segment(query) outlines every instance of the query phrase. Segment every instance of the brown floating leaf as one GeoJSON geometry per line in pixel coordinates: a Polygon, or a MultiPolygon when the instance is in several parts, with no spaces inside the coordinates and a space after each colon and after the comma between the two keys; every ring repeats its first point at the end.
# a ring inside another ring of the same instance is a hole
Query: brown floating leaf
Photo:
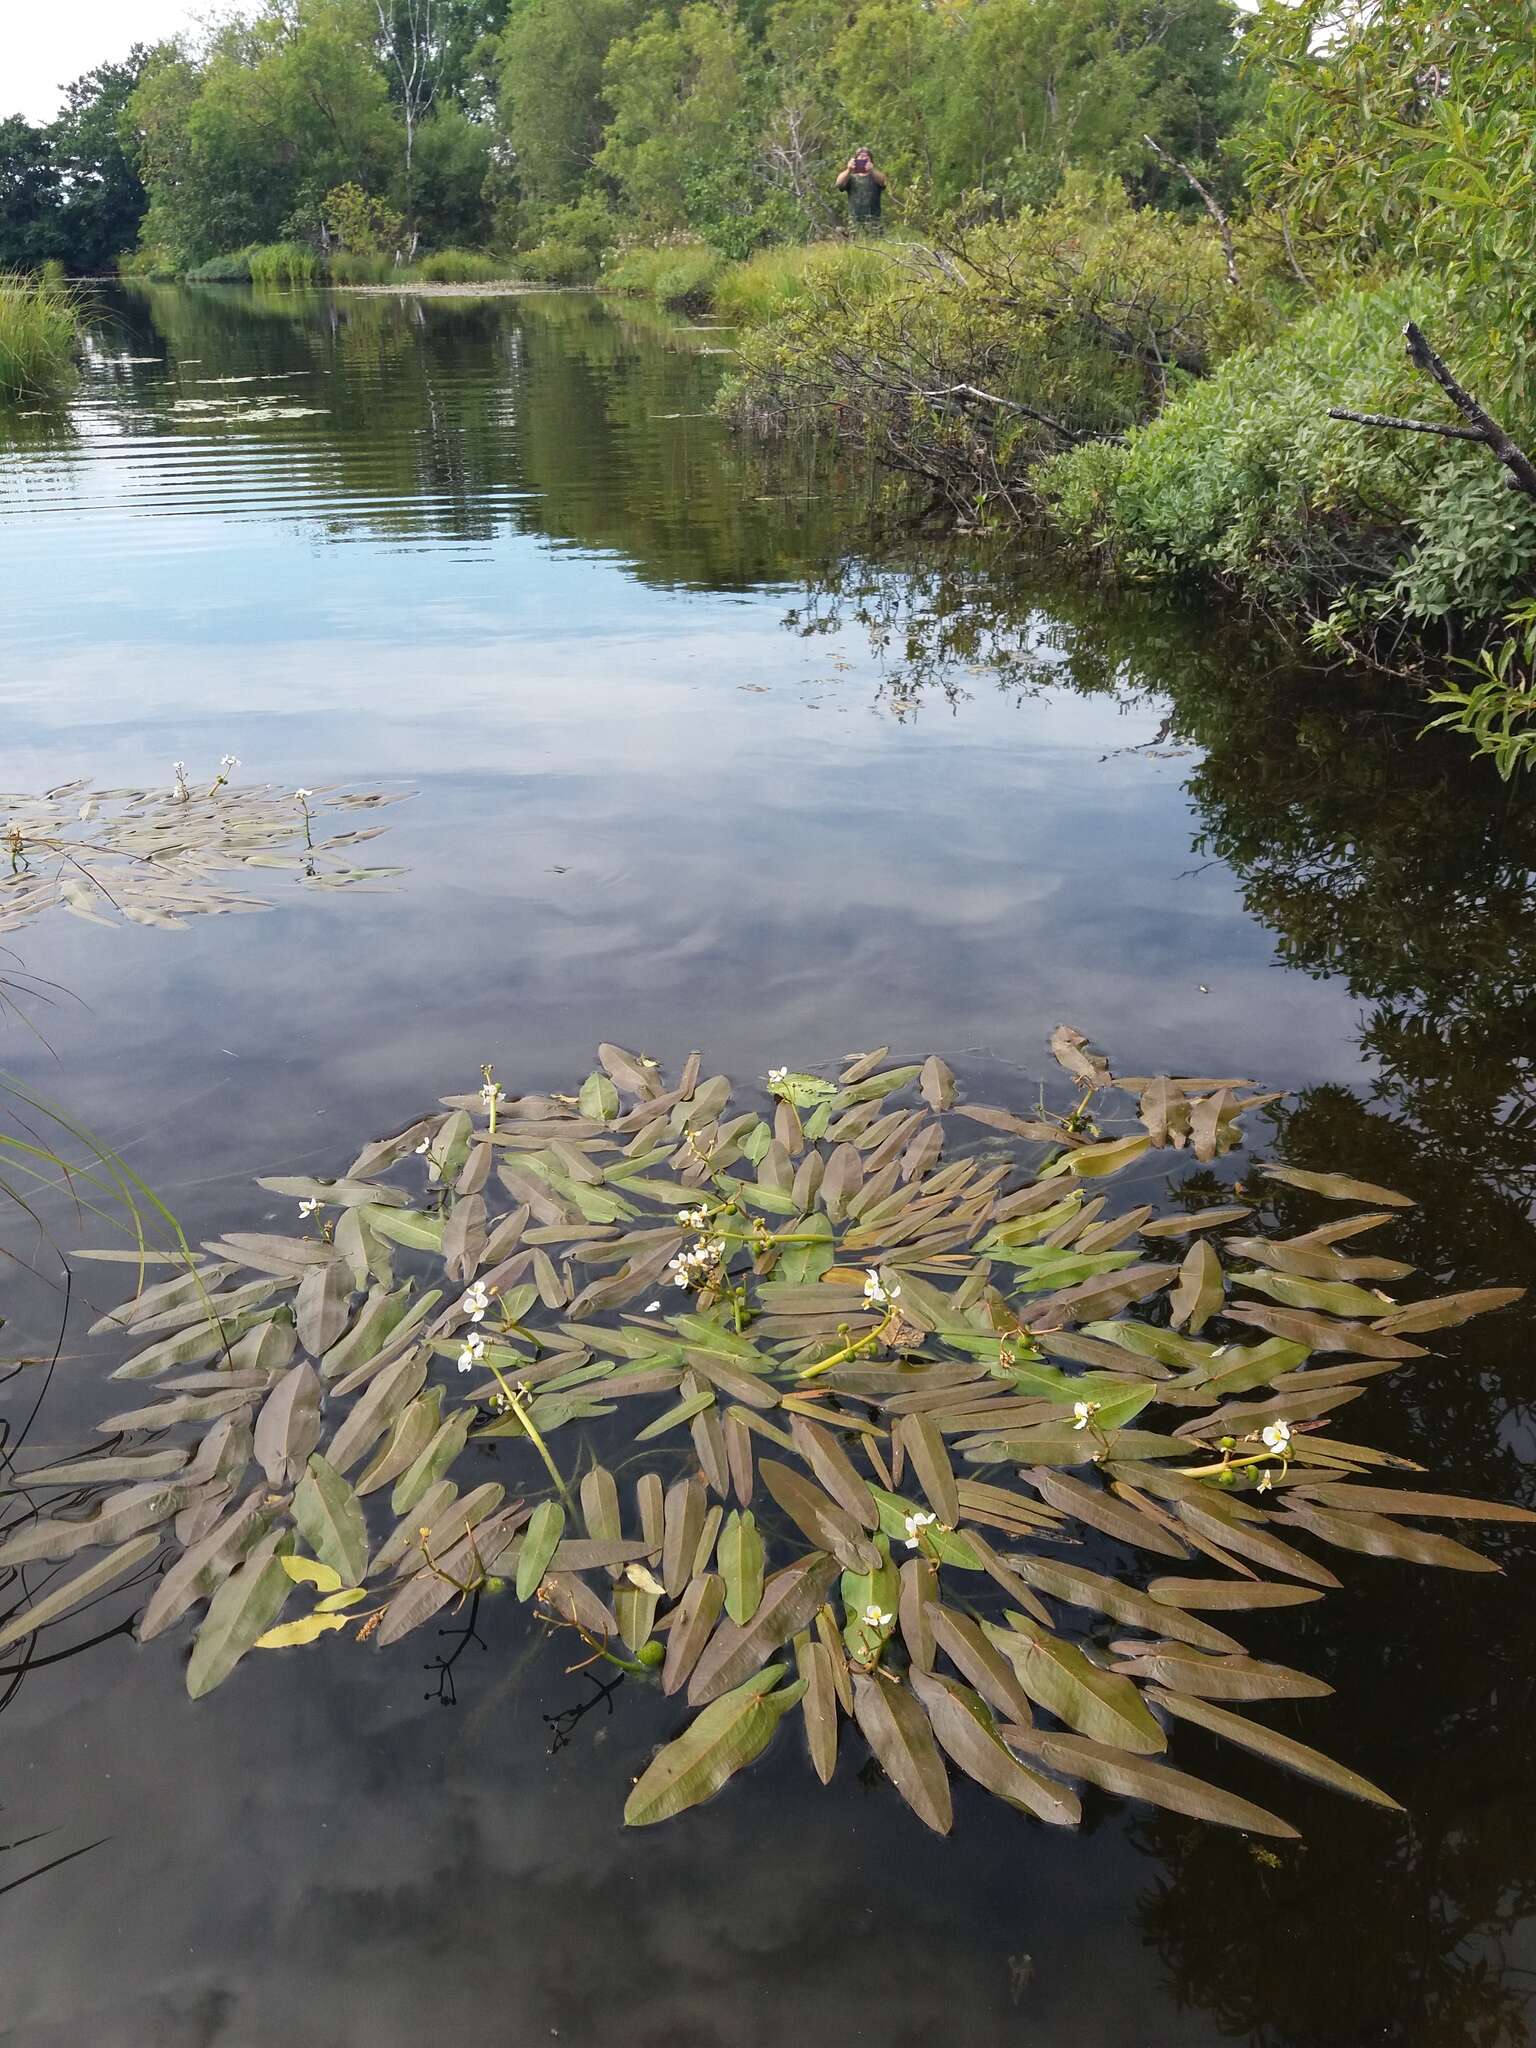
{"type": "Polygon", "coordinates": [[[1081,1820],[1081,1804],[1074,1794],[1026,1769],[1003,1743],[981,1702],[953,1681],[917,1670],[911,1677],[912,1688],[927,1713],[941,1748],[967,1775],[1004,1801],[1051,1824],[1074,1826],[1081,1820]]]}
{"type": "Polygon", "coordinates": [[[1307,1500],[1332,1508],[1378,1510],[1385,1514],[1495,1522],[1536,1523],[1536,1512],[1511,1504],[1466,1499],[1437,1493],[1378,1486],[1352,1481],[1345,1483],[1309,1483],[1306,1489],[1307,1500]]]}
{"type": "Polygon", "coordinates": [[[320,1383],[312,1367],[303,1360],[289,1370],[268,1395],[257,1418],[254,1434],[254,1454],[269,1482],[278,1487],[295,1484],[320,1436],[320,1383]]]}
{"type": "Polygon", "coordinates": [[[932,1055],[923,1063],[919,1078],[919,1087],[925,1102],[931,1110],[940,1111],[950,1108],[954,1101],[955,1077],[947,1063],[938,1055],[932,1055]]]}
{"type": "Polygon", "coordinates": [[[904,1800],[927,1826],[941,1834],[950,1832],[953,1814],[947,1775],[929,1723],[913,1693],[885,1673],[854,1672],[855,1718],[877,1760],[904,1800]]]}
{"type": "Polygon", "coordinates": [[[801,1702],[812,1766],[822,1784],[829,1783],[836,1767],[838,1734],[836,1695],[833,1680],[831,1658],[824,1644],[801,1633],[796,1639],[797,1672],[805,1688],[801,1702]]]}
{"type": "Polygon", "coordinates": [[[1338,1791],[1401,1812],[1400,1804],[1366,1778],[1340,1765],[1309,1746],[1206,1701],[1153,1687],[1148,1694],[1162,1708],[1268,1759],[1321,1782],[1338,1791]]]}
{"type": "Polygon", "coordinates": [[[1256,1805],[1176,1770],[1081,1737],[1008,1726],[999,1731],[1012,1749],[1037,1758],[1049,1768],[1069,1777],[1087,1781],[1125,1797],[1139,1798],[1198,1819],[1274,1837],[1296,1839],[1297,1829],[1256,1805]]]}
{"type": "Polygon", "coordinates": [[[1414,1200],[1397,1192],[1334,1173],[1322,1173],[1269,1163],[1258,1168],[1266,1177],[1316,1193],[1329,1199],[1382,1204],[1390,1208],[1414,1207],[1414,1200]]]}
{"type": "Polygon", "coordinates": [[[1201,1239],[1191,1247],[1180,1268],[1179,1278],[1170,1298],[1172,1324],[1177,1328],[1186,1328],[1192,1333],[1198,1333],[1213,1314],[1220,1309],[1224,1296],[1224,1276],[1219,1258],[1208,1241],[1201,1239]]]}
{"type": "Polygon", "coordinates": [[[1054,1144],[1069,1144],[1074,1141],[1063,1128],[1047,1122],[1022,1118],[1000,1107],[970,1104],[956,1104],[955,1113],[982,1124],[1023,1138],[1054,1144]]]}
{"type": "Polygon", "coordinates": [[[784,1712],[802,1695],[800,1682],[772,1692],[785,1667],[780,1665],[758,1674],[734,1691],[708,1705],[684,1733],[661,1751],[652,1761],[629,1795],[623,1812],[627,1826],[649,1825],[682,1812],[713,1795],[727,1779],[763,1752],[784,1712]]]}
{"type": "Polygon", "coordinates": [[[1287,1503],[1287,1518],[1337,1547],[1361,1553],[1470,1572],[1493,1573],[1500,1571],[1498,1564],[1449,1537],[1405,1527],[1380,1515],[1361,1513],[1346,1513],[1287,1503]]]}
{"type": "Polygon", "coordinates": [[[1132,1266],[1112,1275],[1094,1278],[1047,1296],[1029,1308],[1023,1319],[1027,1327],[1047,1332],[1067,1324],[1089,1322],[1105,1318],[1159,1290],[1178,1275],[1179,1269],[1176,1265],[1151,1263],[1132,1266]]]}
{"type": "Polygon", "coordinates": [[[669,1695],[674,1693],[689,1679],[722,1611],[725,1598],[725,1582],[717,1574],[701,1573],[691,1581],[685,1590],[667,1640],[667,1650],[662,1671],[662,1690],[669,1695]]]}
{"type": "Polygon", "coordinates": [[[994,1707],[1012,1720],[1027,1725],[1033,1718],[1028,1698],[1008,1658],[988,1638],[976,1620],[935,1602],[930,1608],[929,1623],[936,1646],[948,1656],[971,1686],[994,1707]]]}
{"type": "Polygon", "coordinates": [[[816,1548],[830,1551],[846,1571],[861,1573],[875,1571],[879,1564],[879,1553],[863,1534],[859,1524],[827,1494],[788,1466],[767,1458],[758,1460],[758,1475],[769,1494],[816,1548]]]}
{"type": "Polygon", "coordinates": [[[152,1532],[138,1535],[14,1615],[0,1627],[0,1651],[67,1613],[127,1575],[156,1551],[161,1538],[152,1532]]]}
{"type": "MultiPolygon", "coordinates": [[[[1241,1645],[1224,1633],[1171,1606],[1161,1605],[1155,1598],[1078,1565],[1029,1553],[1015,1555],[1011,1561],[1025,1581],[1049,1596],[1099,1611],[1122,1623],[1147,1630],[1150,1634],[1177,1638],[1203,1649],[1220,1652],[1241,1650],[1241,1645]]],[[[1293,1589],[1301,1599],[1321,1597],[1299,1588],[1293,1589]]],[[[1161,1584],[1187,1583],[1163,1580],[1161,1584]]]]}
{"type": "Polygon", "coordinates": [[[896,1434],[929,1503],[941,1524],[952,1530],[960,1521],[960,1507],[957,1484],[940,1431],[931,1417],[925,1414],[906,1414],[896,1424],[896,1434]]]}
{"type": "Polygon", "coordinates": [[[1399,1308],[1377,1320],[1373,1328],[1385,1334],[1420,1333],[1458,1326],[1473,1317],[1506,1306],[1525,1297],[1526,1288],[1482,1288],[1439,1297],[1399,1308]]]}
{"type": "Polygon", "coordinates": [[[1107,1060],[1102,1055],[1088,1051],[1089,1040],[1082,1033],[1067,1025],[1058,1025],[1051,1034],[1050,1049],[1055,1059],[1067,1072],[1095,1089],[1111,1085],[1112,1078],[1107,1060]]]}
{"type": "Polygon", "coordinates": [[[1249,1206],[1231,1205],[1192,1212],[1186,1215],[1158,1218],[1141,1226],[1141,1234],[1145,1237],[1179,1237],[1199,1231],[1218,1228],[1243,1219],[1253,1212],[1249,1206]]]}
{"type": "Polygon", "coordinates": [[[1244,1304],[1229,1304],[1225,1311],[1228,1318],[1265,1330],[1271,1334],[1303,1344],[1312,1350],[1330,1353],[1350,1353],[1373,1358],[1406,1358],[1426,1355],[1423,1348],[1359,1322],[1339,1321],[1317,1312],[1244,1304]]]}
{"type": "Polygon", "coordinates": [[[1320,1590],[1305,1586],[1244,1580],[1239,1581],[1169,1577],[1154,1580],[1148,1584],[1147,1593],[1154,1602],[1182,1609],[1241,1610],[1297,1605],[1311,1602],[1323,1597],[1320,1590]]]}
{"type": "Polygon", "coordinates": [[[1320,1697],[1332,1694],[1333,1688],[1325,1682],[1286,1667],[1242,1656],[1210,1656],[1180,1644],[1149,1645],[1121,1669],[1138,1678],[1151,1678],[1176,1691],[1198,1697],[1245,1700],[1320,1697]]]}
{"type": "Polygon", "coordinates": [[[1187,1547],[1146,1515],[1109,1497],[1103,1490],[1046,1468],[1034,1467],[1023,1474],[1049,1504],[1123,1542],[1180,1560],[1188,1556],[1187,1547]]]}
{"type": "Polygon", "coordinates": [[[701,1657],[689,1685],[688,1697],[691,1704],[702,1705],[750,1677],[776,1649],[809,1623],[839,1573],[835,1560],[816,1551],[769,1577],[756,1614],[746,1625],[721,1624],[701,1657]]]}

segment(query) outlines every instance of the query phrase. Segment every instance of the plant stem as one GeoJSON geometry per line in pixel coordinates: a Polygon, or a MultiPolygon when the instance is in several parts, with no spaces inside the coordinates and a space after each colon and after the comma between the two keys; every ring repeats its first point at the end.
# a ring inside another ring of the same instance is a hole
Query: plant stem
{"type": "Polygon", "coordinates": [[[836,1366],[849,1360],[862,1351],[878,1343],[895,1319],[895,1309],[888,1309],[880,1324],[862,1336],[852,1340],[832,1356],[803,1369],[796,1377],[803,1380],[819,1376],[836,1366]]]}
{"type": "Polygon", "coordinates": [[[509,1410],[516,1418],[540,1455],[568,1512],[574,1516],[578,1511],[546,1443],[520,1399],[493,1361],[487,1360],[490,1369],[498,1382],[509,1410]]]}

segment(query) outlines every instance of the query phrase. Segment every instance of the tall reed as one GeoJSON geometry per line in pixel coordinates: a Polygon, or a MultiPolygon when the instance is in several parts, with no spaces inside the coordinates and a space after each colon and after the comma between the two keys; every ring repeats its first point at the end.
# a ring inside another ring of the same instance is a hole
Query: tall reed
{"type": "Polygon", "coordinates": [[[18,272],[0,272],[0,404],[50,396],[68,387],[75,373],[75,345],[79,328],[79,304],[69,287],[53,278],[18,272]]]}

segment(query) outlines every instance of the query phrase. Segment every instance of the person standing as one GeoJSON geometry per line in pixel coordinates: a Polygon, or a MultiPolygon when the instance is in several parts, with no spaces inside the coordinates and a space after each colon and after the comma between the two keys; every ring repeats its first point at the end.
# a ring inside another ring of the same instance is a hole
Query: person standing
{"type": "Polygon", "coordinates": [[[836,179],[836,188],[847,193],[852,224],[857,230],[872,231],[879,228],[883,194],[888,184],[887,175],[876,167],[871,151],[866,147],[859,147],[836,179]]]}

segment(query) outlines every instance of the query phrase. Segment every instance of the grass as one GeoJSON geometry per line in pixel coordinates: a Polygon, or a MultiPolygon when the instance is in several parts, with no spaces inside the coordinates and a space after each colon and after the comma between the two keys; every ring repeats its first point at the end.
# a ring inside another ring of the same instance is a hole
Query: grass
{"type": "Polygon", "coordinates": [[[511,273],[509,264],[482,252],[462,249],[449,248],[433,252],[415,265],[412,274],[421,281],[432,283],[466,283],[505,280],[511,273]]]}
{"type": "Polygon", "coordinates": [[[603,271],[601,283],[607,288],[653,298],[666,305],[684,309],[700,309],[712,303],[714,288],[728,261],[708,245],[697,243],[652,247],[636,247],[622,252],[603,271]]]}
{"type": "Polygon", "coordinates": [[[53,395],[67,387],[75,375],[75,346],[79,325],[78,301],[67,286],[47,277],[41,278],[18,272],[0,272],[0,404],[53,395]]]}
{"type": "Polygon", "coordinates": [[[321,281],[320,261],[316,252],[303,245],[291,242],[255,246],[247,252],[251,282],[293,288],[313,285],[321,281]]]}
{"type": "Polygon", "coordinates": [[[733,262],[703,243],[631,248],[618,254],[602,271],[603,287],[647,297],[682,310],[711,310],[722,319],[743,327],[760,325],[834,292],[844,301],[862,302],[877,296],[890,282],[890,257],[878,242],[837,239],[805,245],[777,245],[763,249],[743,261],[733,262]]]}

